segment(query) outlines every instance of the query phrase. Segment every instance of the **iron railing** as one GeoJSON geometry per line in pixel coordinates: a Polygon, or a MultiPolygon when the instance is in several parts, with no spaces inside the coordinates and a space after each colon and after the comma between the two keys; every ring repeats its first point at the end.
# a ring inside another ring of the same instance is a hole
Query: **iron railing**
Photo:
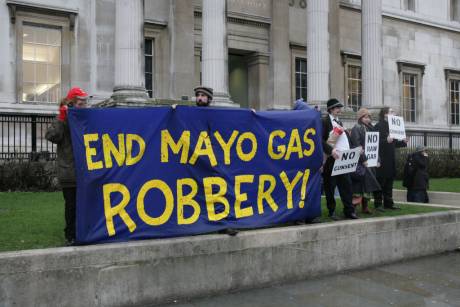
{"type": "Polygon", "coordinates": [[[55,117],[54,115],[19,114],[4,113],[0,113],[0,135],[1,139],[0,146],[0,160],[35,160],[39,158],[43,158],[47,160],[51,159],[55,159],[56,153],[56,145],[46,140],[45,135],[47,129],[55,117]]]}
{"type": "Polygon", "coordinates": [[[428,148],[435,149],[441,149],[460,150],[460,133],[450,132],[437,132],[421,131],[417,131],[407,130],[406,134],[409,138],[408,147],[413,148],[419,145],[423,145],[428,148]]]}
{"type": "MultiPolygon", "coordinates": [[[[39,159],[52,160],[56,158],[56,145],[50,142],[45,139],[45,134],[48,127],[54,119],[55,115],[18,114],[4,113],[0,113],[0,135],[1,139],[0,146],[0,160],[34,160],[39,159]]],[[[414,148],[418,145],[423,145],[429,148],[436,149],[443,149],[460,150],[460,133],[448,132],[433,132],[425,131],[407,130],[406,133],[409,138],[408,148],[414,148]]]]}

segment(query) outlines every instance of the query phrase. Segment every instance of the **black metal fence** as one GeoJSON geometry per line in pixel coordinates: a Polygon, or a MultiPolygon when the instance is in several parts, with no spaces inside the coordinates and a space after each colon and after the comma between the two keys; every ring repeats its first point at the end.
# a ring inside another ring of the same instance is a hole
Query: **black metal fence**
{"type": "Polygon", "coordinates": [[[55,117],[54,115],[17,114],[0,113],[0,135],[1,139],[0,146],[0,160],[35,160],[38,158],[43,158],[47,160],[55,159],[56,153],[56,145],[46,140],[45,135],[47,128],[55,117]]]}
{"type": "Polygon", "coordinates": [[[419,131],[406,131],[406,135],[410,138],[409,139],[408,147],[413,148],[419,145],[423,145],[428,148],[435,149],[441,149],[460,150],[460,133],[450,132],[441,132],[419,131]]]}
{"type": "MultiPolygon", "coordinates": [[[[1,139],[0,146],[0,160],[34,160],[38,158],[42,158],[46,160],[53,160],[56,156],[56,145],[50,142],[45,139],[45,134],[48,127],[54,118],[54,115],[18,114],[0,113],[0,135],[1,139]]],[[[408,147],[414,148],[418,145],[423,145],[429,148],[438,149],[443,149],[460,150],[460,133],[448,132],[441,132],[419,131],[408,130],[407,135],[409,139],[408,147]]]]}

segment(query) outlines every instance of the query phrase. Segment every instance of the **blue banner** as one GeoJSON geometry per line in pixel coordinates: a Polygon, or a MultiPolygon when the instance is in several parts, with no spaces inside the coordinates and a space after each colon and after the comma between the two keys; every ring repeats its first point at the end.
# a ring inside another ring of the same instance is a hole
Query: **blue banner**
{"type": "Polygon", "coordinates": [[[91,243],[181,236],[213,232],[227,228],[257,228],[298,220],[312,219],[320,215],[321,173],[322,156],[320,113],[314,110],[253,112],[246,109],[227,109],[178,106],[174,109],[170,107],[95,109],[70,109],[69,120],[77,175],[77,241],[84,244],[91,243]]]}

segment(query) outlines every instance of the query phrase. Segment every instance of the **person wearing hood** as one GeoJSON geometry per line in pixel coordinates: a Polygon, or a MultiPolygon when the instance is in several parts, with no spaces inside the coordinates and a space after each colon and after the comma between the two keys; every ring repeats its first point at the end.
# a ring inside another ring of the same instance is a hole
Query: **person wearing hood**
{"type": "Polygon", "coordinates": [[[408,159],[411,159],[411,170],[410,174],[405,174],[405,176],[410,176],[410,178],[406,178],[409,183],[407,187],[407,201],[410,202],[428,203],[429,201],[427,190],[429,187],[428,160],[428,154],[424,146],[417,146],[415,152],[408,156],[408,159]]]}
{"type": "Polygon", "coordinates": [[[320,111],[319,106],[315,106],[313,107],[309,105],[309,104],[305,102],[303,98],[300,98],[294,102],[293,110],[309,110],[313,109],[319,111],[320,111]]]}

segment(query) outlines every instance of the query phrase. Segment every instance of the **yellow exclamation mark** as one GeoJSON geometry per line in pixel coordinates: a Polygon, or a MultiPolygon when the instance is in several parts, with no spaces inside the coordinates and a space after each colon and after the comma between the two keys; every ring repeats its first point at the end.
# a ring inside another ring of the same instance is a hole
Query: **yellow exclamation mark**
{"type": "Polygon", "coordinates": [[[299,208],[304,208],[305,202],[306,193],[306,189],[310,174],[310,169],[306,169],[303,177],[301,189],[301,200],[299,203],[299,208]]]}

